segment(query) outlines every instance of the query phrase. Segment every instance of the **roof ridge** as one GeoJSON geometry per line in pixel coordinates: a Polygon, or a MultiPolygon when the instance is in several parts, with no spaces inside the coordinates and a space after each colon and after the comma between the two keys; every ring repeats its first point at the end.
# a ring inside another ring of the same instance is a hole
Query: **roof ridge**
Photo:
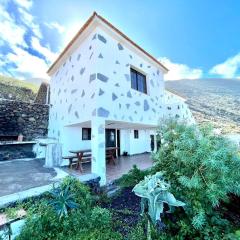
{"type": "Polygon", "coordinates": [[[99,18],[99,19],[107,25],[124,38],[129,42],[135,47],[141,51],[151,59],[162,67],[165,71],[169,71],[165,66],[154,57],[137,44],[126,35],[117,28],[110,23],[110,22],[100,15],[95,11],[93,13],[84,24],[77,33],[67,45],[64,49],[59,55],[58,57],[50,67],[47,72],[48,74],[52,70],[57,63],[63,56],[72,45],[82,32],[85,30],[95,17],[99,18]]]}

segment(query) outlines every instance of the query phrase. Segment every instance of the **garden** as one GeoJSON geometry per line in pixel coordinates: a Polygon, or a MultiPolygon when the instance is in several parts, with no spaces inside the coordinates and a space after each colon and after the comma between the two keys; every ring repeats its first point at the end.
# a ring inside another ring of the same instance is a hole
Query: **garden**
{"type": "Polygon", "coordinates": [[[240,191],[240,156],[237,147],[221,136],[215,135],[210,126],[203,126],[198,128],[173,121],[161,124],[158,132],[161,142],[159,150],[153,154],[154,164],[152,168],[144,171],[140,170],[135,165],[129,173],[122,176],[115,184],[121,188],[111,198],[103,191],[94,194],[88,187],[72,177],[68,177],[58,186],[53,186],[52,190],[40,198],[28,200],[8,209],[2,210],[11,214],[20,209],[24,209],[27,213],[24,226],[16,239],[21,240],[67,239],[72,240],[155,240],[174,239],[178,240],[185,239],[240,239],[240,203],[239,199],[240,191]]]}

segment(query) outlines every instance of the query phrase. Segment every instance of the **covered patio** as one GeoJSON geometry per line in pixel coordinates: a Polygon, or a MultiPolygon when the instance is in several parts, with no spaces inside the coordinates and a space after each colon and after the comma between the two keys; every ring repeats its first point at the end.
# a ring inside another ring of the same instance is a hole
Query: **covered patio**
{"type": "MultiPolygon", "coordinates": [[[[68,165],[71,161],[68,156],[72,157],[74,154],[78,160],[78,166],[81,161],[84,154],[90,158],[89,163],[84,163],[84,171],[71,171],[74,174],[95,173],[101,177],[101,186],[119,177],[130,170],[134,164],[138,166],[142,169],[150,167],[153,164],[150,158],[150,154],[142,154],[145,153],[155,152],[157,146],[156,139],[156,127],[158,126],[139,123],[135,123],[111,120],[106,120],[101,117],[93,117],[91,121],[88,121],[65,126],[63,132],[63,136],[61,140],[63,144],[63,155],[67,156],[67,160],[63,165],[68,165]],[[107,164],[108,153],[109,148],[116,148],[115,153],[117,160],[117,164],[107,164]],[[126,152],[129,157],[122,157],[126,152]]],[[[66,167],[66,171],[70,171],[66,167]]]]}
{"type": "MultiPolygon", "coordinates": [[[[142,170],[150,168],[153,164],[150,153],[145,153],[141,154],[137,154],[132,156],[121,156],[116,159],[116,163],[114,166],[112,163],[106,164],[106,175],[107,183],[110,183],[115,180],[119,178],[133,168],[134,164],[135,165],[140,169],[142,170]]],[[[91,173],[91,163],[86,163],[84,164],[83,165],[83,172],[80,171],[75,169],[76,168],[71,169],[68,167],[63,167],[63,170],[67,172],[69,174],[73,176],[80,176],[86,174],[91,173]]]]}

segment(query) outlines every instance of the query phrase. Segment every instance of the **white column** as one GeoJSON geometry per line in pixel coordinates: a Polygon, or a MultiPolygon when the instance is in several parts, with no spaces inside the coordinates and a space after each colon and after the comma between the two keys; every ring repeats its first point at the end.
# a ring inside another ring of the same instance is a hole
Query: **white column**
{"type": "Polygon", "coordinates": [[[105,118],[93,117],[91,122],[92,134],[91,142],[92,158],[91,171],[96,174],[100,176],[101,178],[100,184],[105,186],[106,182],[106,167],[105,148],[105,118]]]}

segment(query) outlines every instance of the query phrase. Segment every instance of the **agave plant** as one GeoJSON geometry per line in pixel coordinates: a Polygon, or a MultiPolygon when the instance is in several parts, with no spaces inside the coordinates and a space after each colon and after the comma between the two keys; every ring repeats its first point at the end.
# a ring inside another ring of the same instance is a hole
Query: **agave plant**
{"type": "Polygon", "coordinates": [[[140,182],[133,188],[133,192],[138,196],[141,197],[141,208],[142,214],[147,210],[152,223],[156,226],[157,221],[161,221],[161,214],[163,213],[164,203],[168,204],[170,211],[169,209],[170,213],[173,209],[173,207],[181,207],[185,205],[186,204],[182,202],[175,199],[174,195],[169,192],[168,191],[170,187],[169,183],[165,182],[161,172],[158,172],[154,175],[150,176],[146,176],[145,179],[140,182]]]}
{"type": "Polygon", "coordinates": [[[69,210],[78,208],[78,202],[77,204],[74,200],[74,194],[71,193],[69,187],[67,187],[63,189],[54,187],[52,191],[50,193],[52,197],[52,200],[50,200],[49,204],[53,207],[60,218],[67,215],[69,210]]]}

